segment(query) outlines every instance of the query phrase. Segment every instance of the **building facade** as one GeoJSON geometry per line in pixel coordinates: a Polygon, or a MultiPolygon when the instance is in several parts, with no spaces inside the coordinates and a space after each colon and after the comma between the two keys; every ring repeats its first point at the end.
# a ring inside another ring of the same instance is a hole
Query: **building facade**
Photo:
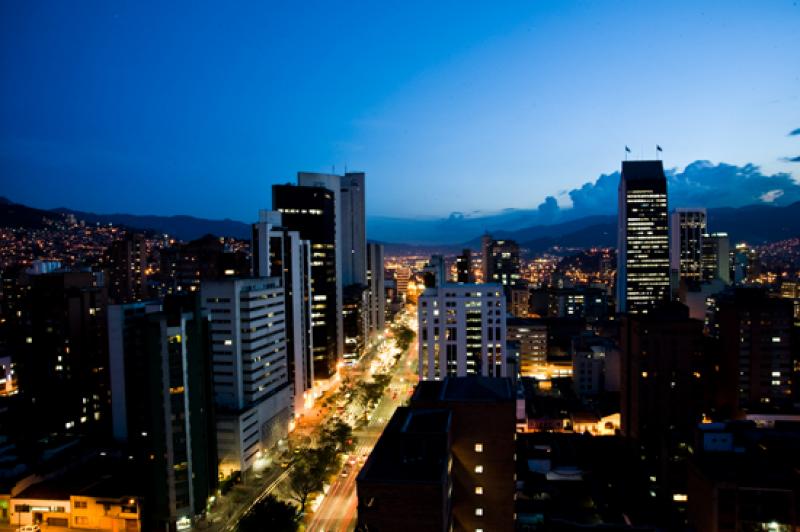
{"type": "Polygon", "coordinates": [[[667,197],[667,184],[662,162],[658,161],[624,161],[619,185],[617,266],[617,312],[633,314],[645,313],[670,300],[670,257],[667,197]]]}
{"type": "Polygon", "coordinates": [[[386,295],[384,261],[384,249],[382,244],[371,242],[367,243],[367,276],[368,298],[368,325],[370,334],[380,333],[385,329],[386,306],[386,295]]]}
{"type": "Polygon", "coordinates": [[[283,289],[279,277],[230,279],[203,283],[201,290],[203,306],[209,310],[211,318],[211,344],[214,392],[217,415],[217,442],[220,472],[226,476],[236,471],[246,472],[252,468],[258,458],[282,438],[287,437],[291,411],[291,390],[289,382],[285,332],[286,326],[283,289]]]}
{"type": "Polygon", "coordinates": [[[281,213],[282,225],[291,231],[296,231],[301,239],[309,241],[311,249],[311,269],[312,313],[311,317],[314,379],[320,381],[327,381],[335,375],[343,353],[342,310],[342,284],[339,254],[340,243],[337,200],[339,192],[338,181],[328,185],[337,187],[335,191],[321,186],[303,186],[281,185],[273,186],[273,209],[281,213]]]}
{"type": "Polygon", "coordinates": [[[671,214],[670,220],[671,258],[670,256],[672,270],[677,271],[680,279],[690,282],[699,282],[702,278],[703,237],[707,231],[707,221],[706,210],[701,208],[677,208],[671,214]]]}
{"type": "Polygon", "coordinates": [[[418,306],[420,378],[424,380],[439,380],[449,375],[456,376],[478,375],[497,377],[506,377],[509,371],[505,353],[506,343],[506,305],[501,286],[497,284],[474,284],[470,285],[446,284],[437,288],[427,288],[419,298],[418,306]]]}

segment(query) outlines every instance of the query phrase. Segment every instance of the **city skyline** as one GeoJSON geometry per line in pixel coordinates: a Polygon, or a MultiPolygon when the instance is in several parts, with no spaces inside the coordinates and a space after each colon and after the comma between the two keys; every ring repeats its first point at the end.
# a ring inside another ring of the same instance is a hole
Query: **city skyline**
{"type": "Polygon", "coordinates": [[[145,7],[103,5],[76,11],[58,7],[3,6],[6,39],[0,65],[9,82],[2,87],[0,150],[6,193],[14,201],[47,208],[62,206],[103,213],[180,214],[245,220],[269,201],[269,187],[289,181],[296,171],[360,170],[375,177],[367,198],[369,216],[445,216],[452,212],[495,212],[507,208],[534,209],[552,195],[561,207],[570,205],[569,193],[615,169],[627,143],[635,158],[650,158],[662,144],[669,167],[683,168],[699,158],[741,167],[753,162],[767,175],[791,172],[796,177],[798,77],[790,50],[800,47],[800,38],[793,30],[800,14],[794,2],[762,5],[712,3],[675,9],[629,4],[598,7],[543,3],[511,5],[503,9],[441,5],[397,11],[377,6],[316,6],[297,14],[292,7],[260,6],[225,12],[175,5],[159,17],[145,7]],[[148,189],[165,181],[186,194],[157,194],[148,189]],[[512,198],[505,191],[520,187],[527,191],[512,198]],[[236,194],[241,187],[254,193],[236,194]]]}

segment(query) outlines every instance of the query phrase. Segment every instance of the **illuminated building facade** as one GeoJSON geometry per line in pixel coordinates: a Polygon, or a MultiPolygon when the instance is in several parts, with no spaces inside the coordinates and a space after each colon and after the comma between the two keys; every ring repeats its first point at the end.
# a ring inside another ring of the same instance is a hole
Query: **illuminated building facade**
{"type": "Polygon", "coordinates": [[[370,334],[377,333],[381,333],[385,327],[386,305],[386,295],[384,261],[384,245],[373,242],[367,243],[367,272],[368,322],[369,330],[370,334]]]}
{"type": "Polygon", "coordinates": [[[173,529],[179,521],[204,513],[208,499],[214,492],[218,477],[209,338],[208,314],[200,309],[199,294],[182,296],[170,296],[162,304],[156,301],[114,305],[109,308],[109,335],[113,430],[114,437],[134,460],[138,474],[129,481],[143,497],[142,521],[146,530],[173,529]]]}
{"type": "Polygon", "coordinates": [[[270,448],[280,439],[286,437],[291,413],[291,390],[289,383],[285,333],[285,314],[283,289],[279,277],[264,278],[243,278],[204,282],[201,288],[203,306],[210,311],[214,393],[217,416],[217,443],[221,472],[226,476],[235,471],[247,471],[251,469],[262,452],[270,448]]]}
{"type": "Polygon", "coordinates": [[[699,282],[702,278],[703,239],[707,229],[707,218],[705,209],[683,208],[677,208],[671,214],[670,222],[671,256],[671,268],[678,272],[680,279],[692,282],[699,282]]]}
{"type": "Polygon", "coordinates": [[[109,281],[108,288],[110,301],[116,303],[122,303],[134,301],[141,301],[147,297],[147,285],[145,275],[147,263],[147,257],[146,238],[140,234],[127,234],[122,238],[114,241],[110,247],[107,254],[109,281]]]}
{"type": "Polygon", "coordinates": [[[279,185],[273,186],[273,209],[281,213],[282,225],[292,231],[297,231],[301,239],[309,241],[311,249],[312,328],[313,368],[315,380],[328,380],[336,374],[337,366],[343,353],[342,308],[342,286],[338,255],[339,237],[338,210],[336,201],[339,181],[330,184],[337,186],[336,191],[320,186],[305,186],[279,185]]]}
{"type": "Polygon", "coordinates": [[[467,284],[474,283],[474,277],[472,273],[472,264],[471,249],[464,249],[461,255],[458,255],[456,259],[456,282],[460,284],[467,284]]]}
{"type": "Polygon", "coordinates": [[[702,279],[706,281],[711,281],[718,279],[722,281],[726,284],[730,284],[731,280],[730,271],[730,245],[727,233],[716,232],[711,234],[704,234],[702,241],[702,279]]]}
{"type": "Polygon", "coordinates": [[[508,318],[507,323],[507,340],[518,342],[519,346],[519,363],[518,372],[520,377],[532,378],[541,374],[543,368],[547,363],[547,349],[548,329],[546,323],[541,320],[529,318],[508,318]]]}
{"type": "Polygon", "coordinates": [[[662,161],[623,161],[619,187],[618,230],[617,312],[633,314],[645,313],[670,300],[670,256],[667,199],[667,184],[662,161]]]}
{"type": "Polygon", "coordinates": [[[253,272],[256,277],[279,276],[284,292],[284,300],[286,316],[286,338],[288,358],[288,369],[292,392],[294,415],[300,415],[313,399],[314,369],[312,329],[311,325],[312,305],[311,270],[311,245],[309,241],[301,239],[298,231],[290,231],[281,225],[281,213],[263,210],[259,214],[259,222],[253,225],[253,232],[251,252],[253,267],[253,272]]]}
{"type": "Polygon", "coordinates": [[[506,287],[518,286],[522,282],[520,251],[518,244],[512,240],[492,240],[487,247],[485,256],[487,277],[484,282],[489,283],[498,283],[506,287]]]}
{"type": "Polygon", "coordinates": [[[418,300],[419,346],[419,374],[421,380],[439,380],[449,375],[456,376],[478,375],[497,377],[507,377],[508,370],[505,352],[506,342],[506,305],[501,286],[497,284],[446,284],[439,287],[426,289],[418,300]]]}

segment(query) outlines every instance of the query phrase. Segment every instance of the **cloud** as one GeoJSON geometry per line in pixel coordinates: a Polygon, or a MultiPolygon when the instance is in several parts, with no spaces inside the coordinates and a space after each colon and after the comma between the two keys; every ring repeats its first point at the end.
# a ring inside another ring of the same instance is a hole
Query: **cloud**
{"type": "Polygon", "coordinates": [[[765,193],[760,196],[761,201],[765,203],[772,203],[779,198],[784,194],[783,190],[779,189],[775,189],[765,193]]]}
{"type": "Polygon", "coordinates": [[[798,129],[795,129],[789,133],[789,136],[800,136],[800,128],[796,128],[798,129]]]}
{"type": "MultiPolygon", "coordinates": [[[[751,164],[739,166],[722,163],[714,164],[708,161],[694,161],[681,172],[676,169],[666,170],[668,182],[669,200],[670,208],[679,207],[736,207],[760,203],[770,203],[778,205],[786,205],[800,200],[800,185],[787,173],[763,174],[758,166],[751,164]]],[[[603,174],[593,182],[586,183],[581,187],[568,192],[573,204],[574,215],[607,214],[615,212],[617,203],[617,189],[620,176],[618,171],[611,174],[603,174]]],[[[799,158],[792,158],[792,162],[800,162],[799,158]]]]}
{"type": "Polygon", "coordinates": [[[800,162],[800,156],[797,156],[793,157],[784,157],[782,160],[785,162],[796,162],[794,163],[800,162]]]}
{"type": "Polygon", "coordinates": [[[559,210],[559,206],[557,201],[555,197],[551,196],[547,196],[544,201],[538,207],[538,213],[546,219],[551,219],[557,215],[559,210]]]}

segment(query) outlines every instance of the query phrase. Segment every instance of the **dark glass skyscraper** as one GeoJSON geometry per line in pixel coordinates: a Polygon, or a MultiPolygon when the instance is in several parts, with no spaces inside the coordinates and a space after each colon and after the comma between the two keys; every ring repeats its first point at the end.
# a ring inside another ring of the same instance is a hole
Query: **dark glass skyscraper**
{"type": "Polygon", "coordinates": [[[336,233],[335,196],[332,190],[319,186],[274,185],[272,193],[273,209],[281,213],[282,223],[286,228],[299,232],[301,239],[311,241],[312,311],[313,363],[315,379],[327,379],[334,375],[337,371],[339,334],[337,300],[337,278],[340,274],[337,270],[336,251],[337,237],[336,233]]]}
{"type": "Polygon", "coordinates": [[[651,161],[624,161],[619,187],[618,228],[617,311],[635,314],[645,313],[670,299],[670,258],[667,201],[667,184],[661,160],[651,161]]]}

